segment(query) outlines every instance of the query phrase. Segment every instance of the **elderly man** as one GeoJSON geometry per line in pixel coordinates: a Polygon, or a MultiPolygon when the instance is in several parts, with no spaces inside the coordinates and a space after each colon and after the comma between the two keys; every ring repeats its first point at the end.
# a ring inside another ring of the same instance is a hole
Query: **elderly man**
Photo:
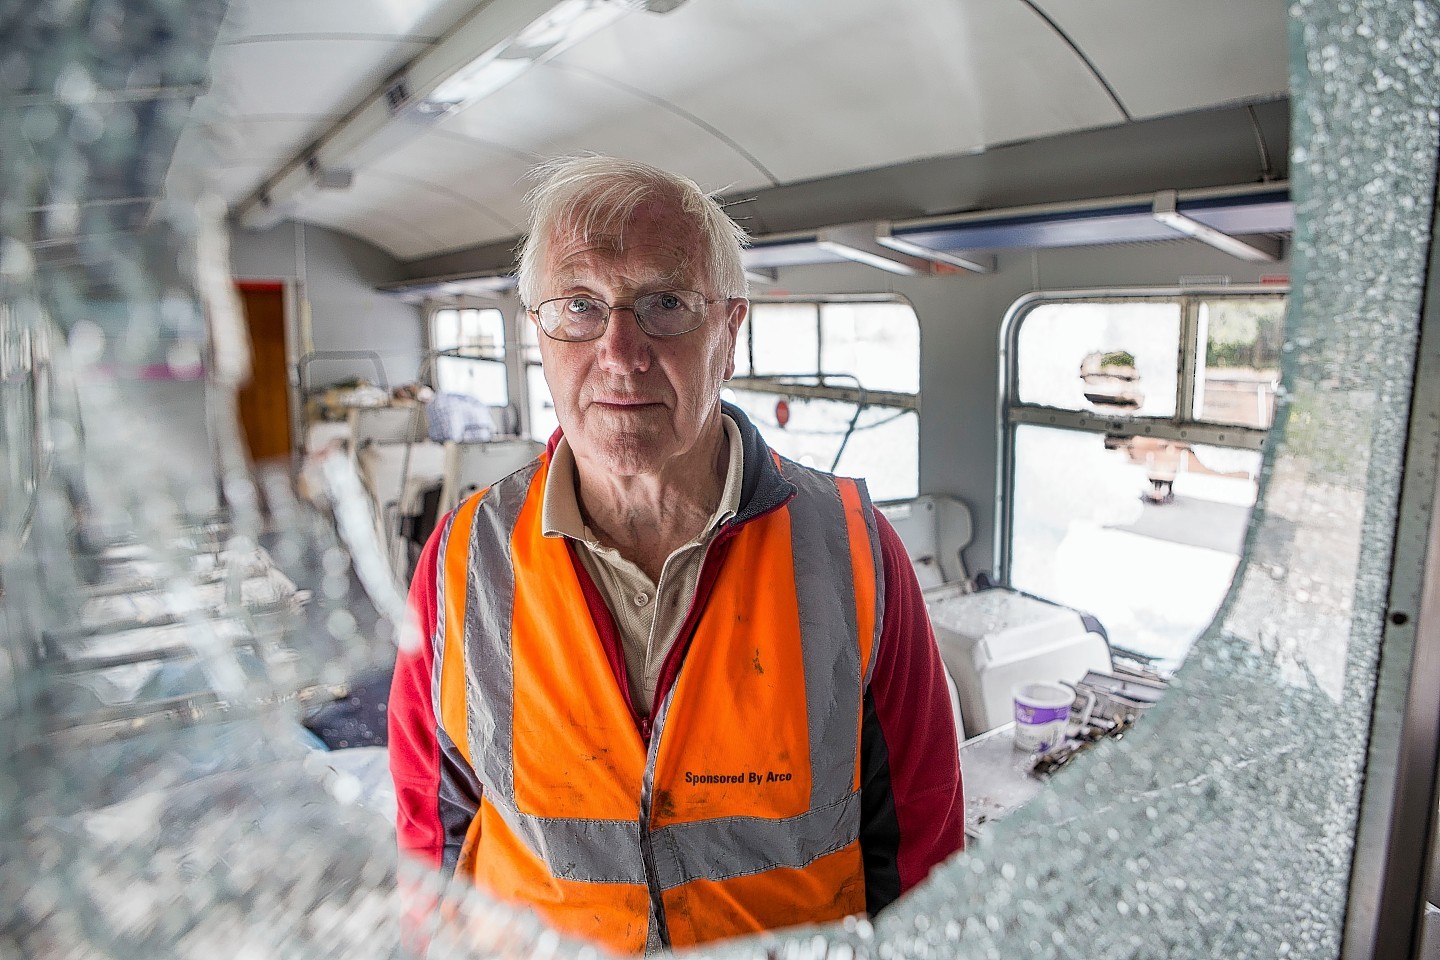
{"type": "Polygon", "coordinates": [[[542,166],[519,268],[520,294],[535,325],[560,427],[538,460],[465,502],[441,524],[422,556],[410,597],[427,642],[399,657],[390,703],[390,742],[401,848],[540,913],[554,927],[622,952],[651,952],[764,929],[878,912],[963,844],[963,820],[956,736],[940,661],[912,570],[895,533],[871,505],[862,483],[813,471],[774,455],[740,410],[719,400],[749,306],[741,255],[744,233],[693,182],[638,163],[590,156],[542,166]]]}

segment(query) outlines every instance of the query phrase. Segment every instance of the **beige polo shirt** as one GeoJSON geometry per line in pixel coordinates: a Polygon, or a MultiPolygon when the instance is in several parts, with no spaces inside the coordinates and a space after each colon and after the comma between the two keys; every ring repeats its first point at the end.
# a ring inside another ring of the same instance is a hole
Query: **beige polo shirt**
{"type": "Polygon", "coordinates": [[[739,430],[729,416],[722,416],[729,445],[727,472],[720,502],[704,530],[694,539],[676,549],[664,562],[658,584],[614,549],[601,544],[592,530],[584,523],[577,499],[575,459],[566,439],[561,438],[552,457],[543,495],[542,528],[545,537],[569,537],[579,545],[578,555],[606,601],[620,635],[634,707],[646,715],[650,713],[663,662],[674,643],[695,596],[705,553],[723,523],[735,515],[739,509],[743,475],[742,445],[739,430]]]}

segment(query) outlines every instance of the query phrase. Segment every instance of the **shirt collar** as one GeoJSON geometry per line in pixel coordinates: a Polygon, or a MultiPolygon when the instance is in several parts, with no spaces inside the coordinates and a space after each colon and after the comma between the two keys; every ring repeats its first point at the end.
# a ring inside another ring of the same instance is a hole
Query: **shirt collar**
{"type": "MultiPolygon", "coordinates": [[[[561,436],[552,454],[544,487],[541,514],[543,535],[550,537],[564,536],[597,546],[596,538],[583,521],[576,492],[576,467],[573,453],[566,438],[561,436]]],[[[720,502],[705,529],[706,533],[735,516],[739,509],[743,482],[743,459],[742,440],[738,426],[727,414],[722,419],[728,441],[728,465],[720,502]]]]}

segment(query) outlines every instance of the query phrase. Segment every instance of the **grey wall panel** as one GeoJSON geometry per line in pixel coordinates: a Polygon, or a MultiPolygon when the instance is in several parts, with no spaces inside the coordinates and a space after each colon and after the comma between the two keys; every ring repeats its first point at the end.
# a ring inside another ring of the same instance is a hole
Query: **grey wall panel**
{"type": "MultiPolygon", "coordinates": [[[[236,228],[232,233],[232,271],[237,279],[280,280],[292,284],[304,277],[304,293],[309,302],[314,350],[373,350],[381,355],[387,380],[392,385],[416,378],[424,348],[421,308],[375,291],[375,285],[404,278],[403,268],[393,258],[364,241],[320,227],[286,222],[264,232],[236,228]]],[[[355,376],[374,377],[370,363],[326,362],[310,364],[311,382],[321,384],[355,376]]]]}

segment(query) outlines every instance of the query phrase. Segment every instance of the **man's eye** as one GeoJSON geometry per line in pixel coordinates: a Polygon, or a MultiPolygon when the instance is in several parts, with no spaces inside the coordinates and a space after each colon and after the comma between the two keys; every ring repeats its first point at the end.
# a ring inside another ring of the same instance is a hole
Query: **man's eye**
{"type": "Polygon", "coordinates": [[[573,315],[582,315],[596,310],[596,305],[594,301],[588,298],[582,297],[577,297],[569,300],[566,305],[567,312],[573,315]]]}
{"type": "Polygon", "coordinates": [[[657,295],[656,304],[661,310],[672,311],[680,308],[684,304],[676,294],[667,292],[657,295]]]}

